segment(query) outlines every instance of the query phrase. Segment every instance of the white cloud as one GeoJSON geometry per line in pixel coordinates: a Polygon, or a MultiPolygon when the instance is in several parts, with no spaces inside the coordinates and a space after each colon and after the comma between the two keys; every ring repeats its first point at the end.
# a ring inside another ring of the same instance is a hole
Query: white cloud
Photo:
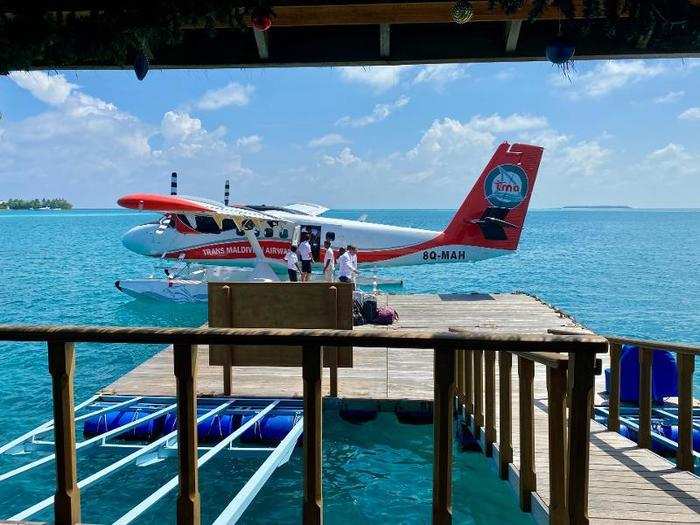
{"type": "Polygon", "coordinates": [[[202,124],[200,119],[195,118],[184,112],[176,111],[169,111],[164,114],[161,123],[161,133],[166,140],[174,142],[183,140],[195,133],[199,132],[202,128],[202,124]]]}
{"type": "Polygon", "coordinates": [[[371,114],[355,118],[348,116],[344,116],[336,122],[336,125],[355,127],[362,127],[382,121],[389,117],[393,112],[409,104],[410,98],[404,95],[403,95],[392,103],[386,104],[376,104],[371,114]]]}
{"type": "Polygon", "coordinates": [[[351,151],[349,147],[344,147],[338,156],[323,155],[322,160],[323,164],[330,166],[339,165],[337,166],[348,167],[354,165],[358,165],[362,164],[361,159],[351,151]]]}
{"type": "Polygon", "coordinates": [[[658,76],[666,72],[667,68],[662,64],[638,59],[636,60],[622,60],[602,62],[580,74],[574,73],[570,81],[561,74],[555,74],[550,77],[551,83],[557,87],[562,89],[572,98],[597,98],[636,82],[658,76]]]}
{"type": "Polygon", "coordinates": [[[262,150],[263,145],[262,142],[262,137],[256,134],[253,135],[241,137],[237,139],[236,144],[240,149],[245,150],[251,153],[256,153],[262,150]]]}
{"type": "Polygon", "coordinates": [[[308,146],[312,148],[317,148],[328,147],[347,143],[350,142],[341,135],[337,133],[330,133],[322,136],[317,137],[309,141],[308,146]]]}
{"type": "Polygon", "coordinates": [[[255,88],[251,85],[242,85],[236,82],[231,82],[222,88],[206,91],[202,97],[196,103],[196,107],[203,110],[214,110],[233,105],[238,106],[244,106],[248,104],[255,88]]]}
{"type": "MultiPolygon", "coordinates": [[[[80,206],[113,206],[118,196],[133,191],[167,192],[168,174],[172,171],[182,172],[181,188],[186,192],[219,199],[223,178],[235,179],[249,176],[251,170],[243,165],[237,144],[226,141],[224,128],[207,130],[200,120],[182,111],[167,111],[158,124],[150,124],[120,109],[114,104],[83,92],[76,86],[57,91],[40,87],[46,85],[43,78],[39,83],[26,83],[21,86],[38,98],[51,101],[51,107],[43,112],[18,121],[4,120],[0,123],[0,178],[5,196],[26,197],[32,185],[40,189],[42,195],[60,195],[80,206]]],[[[65,78],[59,75],[50,79],[53,86],[66,86],[65,78]]]]}
{"type": "Polygon", "coordinates": [[[439,89],[444,88],[445,84],[464,78],[468,76],[466,71],[468,66],[463,64],[435,64],[423,66],[413,80],[413,84],[428,83],[433,85],[439,89]]]}
{"type": "Polygon", "coordinates": [[[664,95],[658,96],[653,99],[654,103],[661,104],[672,103],[677,101],[681,99],[685,95],[685,91],[682,90],[678,91],[670,91],[664,95]]]}
{"type": "Polygon", "coordinates": [[[15,71],[9,73],[9,77],[19,86],[27,90],[36,98],[48,104],[56,106],[64,103],[72,92],[77,86],[68,82],[63,75],[55,75],[51,76],[46,73],[38,71],[15,71]]]}
{"type": "Polygon", "coordinates": [[[475,129],[491,131],[497,133],[519,131],[544,128],[548,126],[547,118],[537,116],[525,115],[515,113],[503,118],[498,114],[494,114],[488,117],[476,116],[469,121],[469,125],[475,129]]]}
{"type": "Polygon", "coordinates": [[[684,120],[689,120],[693,121],[696,120],[700,120],[700,107],[690,107],[681,113],[677,118],[684,120]]]}
{"type": "Polygon", "coordinates": [[[376,91],[384,91],[395,86],[399,83],[402,71],[412,66],[348,66],[339,68],[342,79],[347,82],[362,84],[371,88],[376,91]]]}

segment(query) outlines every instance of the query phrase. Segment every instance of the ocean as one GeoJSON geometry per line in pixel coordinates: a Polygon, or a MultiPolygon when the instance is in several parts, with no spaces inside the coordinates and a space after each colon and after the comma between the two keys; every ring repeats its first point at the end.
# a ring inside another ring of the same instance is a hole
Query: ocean
{"type": "MultiPolygon", "coordinates": [[[[579,322],[600,333],[700,344],[700,210],[530,210],[518,253],[474,264],[450,264],[376,270],[379,276],[403,278],[403,293],[432,292],[530,292],[574,316],[579,322]]],[[[206,306],[136,302],[114,288],[114,280],[141,277],[157,272],[157,262],[124,250],[119,239],[130,227],[151,220],[151,215],[117,210],[76,210],[68,212],[0,212],[0,250],[3,266],[0,282],[0,323],[40,323],[165,326],[197,326],[206,320],[206,306]]],[[[383,522],[402,515],[401,523],[423,523],[429,520],[430,507],[432,435],[430,427],[402,427],[398,434],[394,422],[381,419],[367,426],[351,426],[327,413],[324,431],[326,522],[383,522]]],[[[50,384],[45,347],[40,344],[0,344],[0,442],[4,442],[51,418],[50,384]]],[[[470,523],[529,523],[530,516],[519,512],[508,487],[493,474],[482,455],[457,452],[455,458],[455,521],[470,523]]],[[[151,467],[125,469],[111,481],[83,490],[83,521],[96,523],[110,522],[173,474],[176,462],[169,460],[151,467]]],[[[77,346],[76,400],[80,402],[159,350],[157,345],[86,345],[77,346]]],[[[300,505],[301,457],[297,454],[278,472],[246,514],[244,523],[297,522],[300,505]]],[[[214,518],[257,464],[256,460],[215,459],[204,468],[201,476],[204,520],[214,518]]],[[[0,517],[7,517],[52,493],[53,465],[49,465],[0,484],[0,517]]],[[[368,221],[441,230],[453,215],[453,210],[333,210],[330,216],[354,219],[366,213],[368,221]]],[[[116,458],[113,450],[94,450],[79,461],[80,478],[116,458]]],[[[174,497],[171,493],[142,523],[168,522],[173,516],[174,497]]],[[[27,461],[26,457],[0,457],[1,472],[27,461]]],[[[700,367],[696,367],[696,398],[700,389],[700,367]]],[[[37,514],[36,519],[48,519],[50,514],[37,514]]]]}

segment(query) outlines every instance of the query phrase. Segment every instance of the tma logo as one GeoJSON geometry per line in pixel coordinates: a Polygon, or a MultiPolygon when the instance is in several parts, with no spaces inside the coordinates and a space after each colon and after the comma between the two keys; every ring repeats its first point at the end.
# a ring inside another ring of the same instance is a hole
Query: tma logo
{"type": "Polygon", "coordinates": [[[528,191],[528,179],[523,169],[515,165],[499,165],[490,171],[485,180],[484,187],[485,197],[492,206],[512,209],[516,207],[526,198],[528,191]]]}

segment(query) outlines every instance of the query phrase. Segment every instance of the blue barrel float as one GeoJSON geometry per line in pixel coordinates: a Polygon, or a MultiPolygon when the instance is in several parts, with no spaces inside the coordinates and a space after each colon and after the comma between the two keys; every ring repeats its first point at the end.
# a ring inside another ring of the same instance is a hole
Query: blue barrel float
{"type": "MultiPolygon", "coordinates": [[[[84,421],[83,430],[83,434],[85,438],[93,437],[127,424],[144,417],[151,412],[140,410],[122,410],[116,411],[108,412],[88,418],[84,421]]],[[[119,435],[119,438],[127,440],[152,441],[161,435],[164,417],[159,417],[143,422],[119,435]]]]}
{"type": "MultiPolygon", "coordinates": [[[[678,395],[678,371],[676,361],[671,351],[654,350],[652,365],[652,400],[657,403],[661,403],[665,397],[673,397],[678,395]]],[[[639,399],[639,346],[627,345],[622,345],[620,360],[620,402],[638,403],[639,399]]],[[[610,369],[605,369],[606,390],[610,392],[610,369]]]]}
{"type": "MultiPolygon", "coordinates": [[[[291,430],[301,417],[301,412],[293,414],[268,414],[258,421],[241,436],[241,441],[247,443],[278,444],[291,430]]],[[[244,424],[255,416],[255,411],[247,414],[237,413],[216,415],[205,419],[197,424],[198,441],[202,443],[212,443],[217,442],[230,435],[244,424]]],[[[146,416],[151,412],[140,410],[124,410],[108,412],[88,418],[83,423],[83,436],[88,438],[99,435],[146,416]]],[[[146,421],[118,435],[119,439],[134,441],[151,441],[177,430],[177,416],[174,412],[146,421]]]]}

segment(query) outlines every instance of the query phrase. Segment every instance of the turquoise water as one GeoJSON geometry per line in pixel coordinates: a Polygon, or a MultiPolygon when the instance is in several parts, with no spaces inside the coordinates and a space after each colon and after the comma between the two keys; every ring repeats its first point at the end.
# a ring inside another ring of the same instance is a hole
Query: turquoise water
{"type": "MultiPolygon", "coordinates": [[[[700,344],[700,211],[531,211],[517,254],[472,265],[461,264],[380,270],[380,275],[403,277],[406,292],[529,291],[574,315],[579,321],[600,332],[700,344]]],[[[113,287],[114,280],[145,276],[153,271],[154,262],[122,249],[119,237],[130,227],[151,219],[147,214],[111,211],[0,212],[0,250],[3,266],[0,282],[0,323],[62,323],[197,326],[206,319],[206,307],[134,302],[113,287]]],[[[430,509],[432,432],[430,427],[397,427],[390,415],[366,426],[350,426],[328,414],[324,431],[326,519],[332,524],[352,521],[418,523],[428,522],[430,509]]],[[[50,417],[50,387],[45,350],[41,344],[0,344],[0,442],[4,442],[50,417]]],[[[454,510],[459,523],[527,522],[529,517],[518,512],[508,488],[496,479],[481,455],[456,453],[454,510]]],[[[87,522],[107,522],[118,515],[107,507],[125,508],[136,501],[132,487],[141,495],[165,481],[175,468],[171,460],[146,469],[127,469],[110,481],[84,490],[83,519],[87,522]]],[[[77,356],[76,399],[84,399],[157,351],[157,346],[79,345],[77,356]]],[[[249,523],[296,522],[300,505],[300,458],[296,456],[275,475],[275,484],[267,487],[245,517],[249,523]]],[[[229,461],[216,459],[202,470],[203,514],[211,519],[260,460],[229,461]]],[[[52,493],[53,473],[51,465],[0,485],[1,518],[52,493]]],[[[329,212],[333,217],[356,218],[366,212],[369,221],[441,230],[451,217],[452,211],[361,210],[329,212]]],[[[79,462],[81,477],[116,458],[114,451],[96,450],[79,462]]],[[[142,522],[155,523],[172,516],[174,498],[168,498],[142,522]]],[[[0,462],[2,472],[21,463],[27,458],[3,457],[0,462]]],[[[700,387],[700,374],[696,374],[696,387],[700,387]]]]}

